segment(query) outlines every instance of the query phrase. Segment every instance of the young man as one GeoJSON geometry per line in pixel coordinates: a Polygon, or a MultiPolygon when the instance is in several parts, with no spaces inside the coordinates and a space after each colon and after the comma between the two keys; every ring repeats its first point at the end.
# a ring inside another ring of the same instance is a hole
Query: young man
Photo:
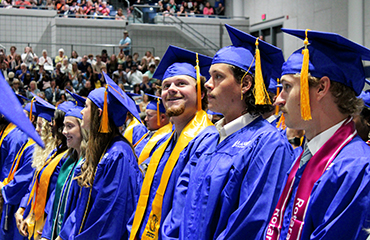
{"type": "Polygon", "coordinates": [[[170,239],[174,238],[185,239],[260,239],[263,235],[263,228],[266,227],[273,210],[270,206],[276,204],[285,175],[292,162],[292,150],[289,144],[276,128],[263,119],[262,114],[272,109],[271,103],[265,102],[259,105],[254,95],[267,97],[267,92],[258,92],[258,88],[268,84],[270,78],[275,76],[284,61],[281,50],[267,43],[259,41],[259,49],[261,53],[261,63],[264,80],[259,72],[259,65],[255,66],[255,60],[254,55],[256,38],[226,25],[233,45],[221,49],[214,56],[210,70],[211,78],[205,85],[208,91],[209,109],[223,114],[224,118],[215,124],[219,134],[214,137],[212,146],[202,155],[190,160],[186,168],[180,177],[176,189],[172,211],[167,217],[163,226],[163,239],[170,239]]]}
{"type": "MultiPolygon", "coordinates": [[[[170,137],[152,154],[140,194],[138,203],[132,224],[130,239],[150,239],[159,237],[160,229],[162,223],[169,211],[171,206],[174,188],[178,178],[188,160],[198,151],[203,151],[209,144],[208,140],[212,138],[217,132],[213,125],[209,120],[204,110],[207,104],[204,87],[202,90],[201,78],[195,69],[197,58],[195,53],[176,47],[170,46],[167,50],[162,61],[158,67],[153,77],[158,79],[162,79],[162,99],[166,108],[166,113],[171,118],[175,128],[170,137]]],[[[211,58],[199,54],[199,63],[202,75],[207,74],[211,62],[211,58]]]]}
{"type": "Polygon", "coordinates": [[[307,141],[304,147],[304,151],[296,161],[291,169],[278,203],[266,231],[265,239],[367,239],[368,233],[365,229],[370,227],[369,208],[370,187],[369,164],[370,148],[357,136],[352,116],[362,105],[361,100],[355,97],[363,90],[365,77],[362,60],[370,60],[370,50],[342,37],[336,34],[306,30],[296,30],[284,29],[283,31],[305,40],[305,46],[292,54],[282,67],[282,81],[283,89],[276,101],[284,114],[287,127],[305,130],[307,141]]]}

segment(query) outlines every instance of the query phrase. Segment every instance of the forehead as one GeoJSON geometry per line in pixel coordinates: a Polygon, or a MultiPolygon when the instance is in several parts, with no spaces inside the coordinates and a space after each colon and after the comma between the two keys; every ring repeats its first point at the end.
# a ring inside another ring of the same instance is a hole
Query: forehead
{"type": "Polygon", "coordinates": [[[150,115],[155,114],[156,114],[156,111],[152,109],[146,109],[145,111],[147,115],[150,114],[150,115]]]}
{"type": "Polygon", "coordinates": [[[77,124],[77,119],[75,117],[71,116],[66,116],[64,119],[64,123],[70,123],[77,124]]]}
{"type": "Polygon", "coordinates": [[[300,83],[300,77],[295,75],[296,74],[285,74],[287,75],[283,75],[281,78],[281,82],[297,83],[300,83]]]}
{"type": "Polygon", "coordinates": [[[218,63],[211,65],[211,66],[209,71],[211,75],[214,72],[222,72],[226,74],[230,74],[233,75],[233,73],[231,69],[229,64],[223,63],[218,63]]]}
{"type": "Polygon", "coordinates": [[[196,81],[194,78],[193,78],[189,76],[185,75],[179,75],[171,77],[170,77],[163,80],[162,84],[171,83],[171,82],[180,81],[186,81],[190,83],[194,83],[195,85],[196,81]]]}

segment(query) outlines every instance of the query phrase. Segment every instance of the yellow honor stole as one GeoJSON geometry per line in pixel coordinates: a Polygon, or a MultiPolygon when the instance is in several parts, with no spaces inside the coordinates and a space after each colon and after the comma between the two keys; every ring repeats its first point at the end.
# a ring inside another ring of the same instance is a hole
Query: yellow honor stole
{"type": "Polygon", "coordinates": [[[9,123],[6,128],[2,131],[0,135],[1,135],[0,142],[0,148],[2,144],[2,143],[5,138],[16,126],[14,124],[10,123],[9,123]]]}
{"type": "MultiPolygon", "coordinates": [[[[205,111],[201,110],[196,113],[194,118],[188,123],[181,133],[175,146],[170,156],[169,157],[162,174],[159,186],[156,192],[152,205],[152,210],[151,212],[143,234],[141,239],[158,239],[158,231],[160,226],[163,197],[165,193],[167,185],[173,169],[175,166],[181,152],[189,143],[193,139],[203,130],[207,127],[213,125],[211,121],[209,120],[205,111]]],[[[134,240],[135,239],[143,219],[149,197],[151,186],[156,170],[166,148],[174,135],[174,131],[170,138],[153,153],[142,187],[133,223],[132,230],[130,237],[130,240],[134,240]]]]}
{"type": "Polygon", "coordinates": [[[4,187],[6,185],[13,180],[15,172],[17,171],[19,166],[20,160],[23,154],[25,149],[26,149],[32,145],[35,144],[34,140],[33,140],[30,138],[21,148],[18,152],[12,164],[12,166],[9,173],[7,178],[4,179],[3,183],[4,187]]]}
{"type": "Polygon", "coordinates": [[[158,141],[164,137],[164,136],[172,131],[172,123],[169,123],[156,131],[145,146],[142,151],[138,159],[138,163],[139,165],[143,162],[149,157],[150,153],[155,146],[158,141]]]}
{"type": "Polygon", "coordinates": [[[33,235],[34,239],[36,239],[42,231],[45,222],[44,215],[44,211],[46,203],[49,184],[50,182],[50,178],[59,162],[64,156],[68,150],[67,150],[57,155],[56,156],[57,151],[46,161],[44,165],[35,175],[35,179],[33,187],[28,200],[28,205],[32,199],[30,212],[26,219],[28,227],[28,234],[29,232],[28,238],[31,239],[33,235]],[[41,172],[42,168],[45,168],[40,178],[40,181],[38,181],[38,177],[41,172]]]}
{"type": "Polygon", "coordinates": [[[134,127],[142,123],[140,122],[134,117],[133,118],[133,119],[127,127],[124,133],[124,137],[132,144],[134,145],[136,143],[133,143],[133,131],[134,127]]]}

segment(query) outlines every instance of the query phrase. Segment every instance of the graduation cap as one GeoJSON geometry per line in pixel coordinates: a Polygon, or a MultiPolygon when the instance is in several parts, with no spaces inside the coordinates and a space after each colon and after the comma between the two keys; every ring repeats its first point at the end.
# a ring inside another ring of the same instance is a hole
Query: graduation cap
{"type": "Polygon", "coordinates": [[[208,113],[206,114],[213,115],[219,115],[223,116],[223,114],[222,113],[214,112],[208,109],[206,112],[208,113]]]}
{"type": "Polygon", "coordinates": [[[210,77],[209,70],[212,60],[210,57],[187,50],[174,46],[170,45],[167,50],[152,77],[163,81],[163,80],[170,77],[181,75],[185,75],[189,76],[193,78],[197,81],[197,89],[199,89],[197,92],[197,107],[198,111],[201,110],[201,104],[200,75],[204,76],[207,80],[210,77]]]}
{"type": "Polygon", "coordinates": [[[57,106],[57,110],[60,110],[64,112],[65,113],[69,112],[68,111],[76,106],[76,102],[70,101],[66,101],[61,103],[57,106]]]}
{"type": "Polygon", "coordinates": [[[40,146],[44,147],[44,144],[40,137],[35,130],[34,126],[32,124],[29,120],[25,115],[22,107],[18,100],[13,91],[2,75],[0,73],[0,93],[2,97],[0,99],[0,112],[6,119],[14,124],[31,138],[40,146]]]}
{"type": "Polygon", "coordinates": [[[160,113],[166,113],[166,110],[164,106],[161,98],[157,96],[150,94],[145,94],[147,95],[155,99],[156,100],[151,100],[148,104],[146,108],[148,110],[155,110],[157,114],[157,125],[160,126],[160,113]]]}
{"type": "MultiPolygon", "coordinates": [[[[43,118],[49,122],[51,122],[53,117],[54,117],[54,113],[56,108],[51,104],[47,102],[41,98],[36,95],[32,93],[34,97],[31,101],[31,105],[33,102],[35,105],[36,115],[43,118]]],[[[33,108],[32,111],[33,113],[33,108]]],[[[31,106],[33,106],[32,104],[31,106]]]]}
{"type": "Polygon", "coordinates": [[[334,33],[323,32],[308,30],[304,30],[282,29],[284,32],[302,39],[304,39],[304,47],[294,52],[283,65],[282,70],[282,75],[301,73],[301,114],[303,119],[307,120],[311,119],[308,91],[308,73],[312,76],[318,78],[326,76],[333,81],[341,83],[349,87],[355,91],[356,95],[360,94],[365,82],[365,74],[362,62],[364,60],[370,61],[370,50],[339,35],[334,33]]]}
{"type": "Polygon", "coordinates": [[[70,92],[67,88],[66,91],[76,100],[76,104],[79,106],[84,107],[85,105],[86,99],[75,93],[70,92]]]}
{"type": "Polygon", "coordinates": [[[127,112],[129,112],[136,118],[141,122],[141,120],[134,101],[123,91],[119,87],[105,72],[103,72],[107,86],[93,90],[88,96],[89,99],[97,105],[97,107],[103,110],[102,118],[100,127],[99,132],[104,133],[110,132],[109,128],[109,124],[108,117],[112,119],[117,127],[121,126],[125,123],[126,119],[127,112]]]}
{"type": "Polygon", "coordinates": [[[27,102],[30,101],[29,99],[19,94],[16,94],[16,96],[21,104],[22,106],[27,100],[27,102]]]}
{"type": "Polygon", "coordinates": [[[76,105],[78,106],[75,106],[67,111],[65,116],[68,117],[66,116],[70,116],[81,119],[82,121],[82,116],[81,112],[83,109],[83,107],[76,105]]]}
{"type": "Polygon", "coordinates": [[[35,103],[31,102],[30,102],[26,104],[24,108],[24,110],[25,110],[31,114],[31,110],[32,111],[32,115],[37,116],[36,108],[35,107],[35,103]],[[32,104],[32,109],[31,107],[32,104]]]}
{"type": "Polygon", "coordinates": [[[362,99],[364,103],[364,105],[368,108],[370,108],[370,90],[365,91],[361,92],[361,93],[358,97],[362,99]]]}

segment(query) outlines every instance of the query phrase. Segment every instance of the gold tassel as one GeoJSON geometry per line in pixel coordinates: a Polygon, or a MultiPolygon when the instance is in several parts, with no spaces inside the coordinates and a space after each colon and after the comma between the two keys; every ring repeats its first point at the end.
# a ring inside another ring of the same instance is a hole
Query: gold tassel
{"type": "Polygon", "coordinates": [[[102,117],[100,126],[99,131],[101,133],[109,133],[110,131],[109,125],[108,110],[107,96],[108,94],[108,84],[106,84],[106,89],[104,95],[104,101],[102,117]]]}
{"type": "Polygon", "coordinates": [[[197,109],[198,111],[202,110],[202,104],[201,100],[202,102],[201,95],[201,87],[200,72],[199,61],[198,57],[198,53],[196,53],[196,65],[195,70],[196,68],[197,85],[197,109]]]}
{"type": "Polygon", "coordinates": [[[160,100],[161,99],[157,98],[157,126],[160,126],[160,111],[159,110],[160,100]]]}
{"type": "Polygon", "coordinates": [[[31,101],[30,110],[29,115],[29,119],[32,123],[32,118],[33,104],[35,100],[35,97],[33,97],[31,101]]]}
{"type": "Polygon", "coordinates": [[[255,43],[256,47],[255,60],[256,58],[255,69],[255,85],[254,89],[255,103],[257,105],[264,105],[271,104],[271,102],[264,83],[263,78],[261,67],[261,65],[260,52],[258,47],[259,43],[258,42],[258,38],[256,38],[256,42],[255,43]]]}
{"type": "Polygon", "coordinates": [[[277,128],[280,128],[284,130],[286,127],[285,122],[285,118],[284,114],[282,114],[277,124],[277,128]]]}
{"type": "MultiPolygon", "coordinates": [[[[275,108],[275,115],[278,115],[279,113],[279,105],[276,105],[275,108]]],[[[276,96],[278,97],[280,93],[280,89],[281,88],[277,87],[277,92],[276,96]]],[[[280,83],[280,81],[278,77],[277,79],[277,85],[281,84],[280,83]]]]}
{"type": "Polygon", "coordinates": [[[305,38],[304,43],[305,47],[303,51],[302,50],[303,57],[303,61],[301,71],[300,81],[301,93],[301,116],[303,120],[308,120],[312,119],[311,114],[309,96],[308,72],[309,66],[309,51],[307,45],[308,47],[308,39],[307,35],[308,29],[306,29],[305,34],[305,38]]]}

